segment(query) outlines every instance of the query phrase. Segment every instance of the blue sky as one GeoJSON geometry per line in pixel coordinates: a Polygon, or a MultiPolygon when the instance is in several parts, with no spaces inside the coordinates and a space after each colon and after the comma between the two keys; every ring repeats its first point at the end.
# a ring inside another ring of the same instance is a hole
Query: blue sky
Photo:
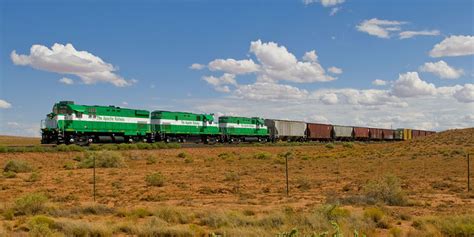
{"type": "Polygon", "coordinates": [[[2,0],[0,6],[0,134],[27,135],[39,135],[39,122],[48,113],[55,102],[61,100],[73,100],[81,104],[117,105],[131,108],[160,109],[281,118],[354,125],[389,127],[411,127],[440,130],[451,128],[474,126],[474,72],[473,1],[426,0],[384,1],[327,0],[263,1],[100,1],[16,1],[2,0]],[[313,50],[317,58],[309,56],[304,59],[304,54],[313,50]],[[52,48],[53,44],[64,45],[70,44],[73,48],[63,47],[52,48]],[[34,54],[29,52],[33,45],[39,46],[34,54]],[[89,52],[85,56],[78,51],[89,52]],[[47,51],[58,53],[52,56],[47,51]],[[189,67],[196,63],[195,70],[189,67]]]}

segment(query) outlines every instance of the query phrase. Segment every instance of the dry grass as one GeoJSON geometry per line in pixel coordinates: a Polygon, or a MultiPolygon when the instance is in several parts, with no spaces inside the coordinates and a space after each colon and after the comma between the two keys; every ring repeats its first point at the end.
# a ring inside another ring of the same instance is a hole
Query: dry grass
{"type": "MultiPolygon", "coordinates": [[[[9,211],[19,197],[32,193],[43,193],[49,200],[38,213],[54,220],[55,224],[46,226],[51,232],[71,233],[84,229],[89,233],[100,233],[104,235],[129,234],[141,236],[157,235],[163,233],[173,236],[184,236],[209,233],[224,234],[228,236],[271,236],[297,228],[300,235],[327,231],[334,232],[331,221],[336,221],[347,236],[356,231],[373,236],[403,235],[420,236],[432,233],[449,235],[460,229],[466,234],[472,224],[474,205],[474,194],[465,192],[465,153],[474,154],[474,129],[446,132],[422,139],[397,143],[333,143],[329,149],[323,144],[287,147],[281,146],[187,148],[162,150],[140,150],[112,151],[122,157],[123,166],[96,169],[97,201],[101,206],[86,208],[75,208],[92,201],[92,169],[77,169],[87,155],[83,152],[72,151],[58,152],[0,153],[0,167],[4,167],[9,160],[23,160],[42,176],[34,182],[27,182],[33,171],[15,173],[15,177],[0,177],[0,202],[5,204],[2,214],[0,233],[22,233],[30,230],[28,221],[32,216],[9,211]],[[167,179],[163,187],[149,186],[146,181],[146,176],[158,172],[167,179]],[[384,214],[381,219],[363,215],[373,206],[366,197],[371,197],[384,214]],[[286,197],[284,155],[289,154],[289,175],[290,197],[286,197]],[[460,216],[454,221],[442,222],[444,216],[460,216]],[[386,179],[388,173],[396,178],[386,179]],[[186,162],[186,158],[192,158],[192,162],[186,162]],[[401,204],[396,200],[404,200],[401,204]]],[[[44,224],[39,224],[34,231],[39,233],[48,232],[44,224]]]]}

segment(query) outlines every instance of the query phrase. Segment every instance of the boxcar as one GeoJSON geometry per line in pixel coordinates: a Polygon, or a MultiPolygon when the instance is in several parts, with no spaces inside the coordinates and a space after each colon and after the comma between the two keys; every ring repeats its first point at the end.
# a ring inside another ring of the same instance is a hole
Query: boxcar
{"type": "Polygon", "coordinates": [[[332,125],[327,124],[309,123],[307,125],[307,139],[310,140],[329,140],[333,137],[331,136],[332,130],[332,125]]]}
{"type": "Polygon", "coordinates": [[[414,139],[421,136],[420,130],[412,130],[412,139],[414,139]]]}
{"type": "Polygon", "coordinates": [[[347,126],[333,125],[333,135],[334,139],[339,140],[348,140],[352,139],[353,131],[353,127],[347,126]]]}
{"type": "Polygon", "coordinates": [[[283,140],[284,141],[304,141],[306,138],[306,127],[307,127],[305,122],[297,121],[282,120],[270,119],[265,119],[265,124],[268,128],[270,135],[270,139],[273,141],[283,140]]]}
{"type": "Polygon", "coordinates": [[[263,118],[254,117],[250,118],[246,117],[224,116],[219,117],[219,128],[222,135],[222,141],[225,142],[231,142],[231,143],[243,141],[246,142],[255,142],[253,141],[266,142],[269,138],[269,134],[268,129],[264,122],[263,118]]]}
{"type": "Polygon", "coordinates": [[[378,128],[369,128],[369,134],[370,134],[369,136],[371,140],[379,140],[383,139],[383,130],[378,128]]]}
{"type": "Polygon", "coordinates": [[[382,129],[383,133],[383,139],[386,140],[393,140],[394,138],[394,130],[390,129],[382,129]]]}
{"type": "Polygon", "coordinates": [[[199,114],[184,112],[158,111],[153,111],[151,114],[152,131],[156,140],[168,142],[173,141],[183,142],[188,141],[186,140],[206,143],[219,141],[220,135],[218,124],[214,120],[214,116],[211,114],[199,114]]]}
{"type": "Polygon", "coordinates": [[[123,142],[146,141],[152,140],[152,135],[150,130],[149,117],[150,112],[145,110],[130,109],[111,106],[98,106],[78,105],[71,101],[61,101],[54,105],[52,111],[42,123],[42,138],[41,142],[44,144],[60,143],[85,145],[94,142],[111,142],[118,143],[123,142]]]}
{"type": "Polygon", "coordinates": [[[369,138],[369,128],[361,127],[354,127],[354,139],[359,140],[368,140],[369,138]]]}

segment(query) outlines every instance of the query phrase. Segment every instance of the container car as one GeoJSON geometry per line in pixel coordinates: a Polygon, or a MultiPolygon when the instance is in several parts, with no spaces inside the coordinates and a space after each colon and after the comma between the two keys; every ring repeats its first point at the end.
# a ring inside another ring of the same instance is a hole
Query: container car
{"type": "Polygon", "coordinates": [[[151,128],[155,138],[158,141],[162,141],[169,142],[174,141],[181,142],[192,141],[196,142],[213,143],[219,141],[220,135],[218,123],[214,119],[213,114],[200,114],[184,112],[158,111],[153,111],[151,114],[151,128]]]}
{"type": "Polygon", "coordinates": [[[331,140],[332,138],[332,132],[333,126],[329,124],[308,123],[307,123],[307,139],[315,141],[316,140],[324,141],[331,140]]]}
{"type": "Polygon", "coordinates": [[[305,141],[306,137],[306,128],[307,126],[305,122],[297,121],[282,120],[270,119],[265,119],[265,124],[268,128],[270,135],[270,139],[273,141],[280,141],[278,140],[287,141],[305,141]]]}
{"type": "Polygon", "coordinates": [[[336,140],[350,140],[352,139],[353,131],[353,127],[347,126],[333,125],[333,138],[336,140]]]}
{"type": "Polygon", "coordinates": [[[263,118],[254,117],[250,118],[246,117],[224,116],[219,117],[219,124],[220,132],[222,135],[222,141],[225,142],[235,143],[238,142],[265,142],[269,140],[269,134],[267,126],[266,126],[263,118]]]}
{"type": "Polygon", "coordinates": [[[150,112],[145,110],[130,109],[111,106],[98,106],[78,105],[71,101],[60,101],[54,105],[52,111],[42,123],[41,129],[42,133],[41,144],[75,144],[84,145],[95,142],[112,142],[117,143],[124,142],[147,141],[152,140],[152,135],[150,129],[149,118],[150,112]]]}

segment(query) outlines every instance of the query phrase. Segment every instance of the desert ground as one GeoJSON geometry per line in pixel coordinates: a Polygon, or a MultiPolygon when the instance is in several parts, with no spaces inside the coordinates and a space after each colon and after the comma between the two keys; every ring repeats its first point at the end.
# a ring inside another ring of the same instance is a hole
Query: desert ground
{"type": "MultiPolygon", "coordinates": [[[[208,146],[194,148],[81,151],[30,152],[6,151],[0,153],[0,167],[4,170],[0,180],[0,235],[13,236],[313,236],[474,236],[474,191],[467,192],[467,154],[471,154],[471,173],[474,167],[474,128],[448,131],[412,141],[368,143],[353,142],[315,143],[307,145],[282,146],[250,145],[232,147],[208,146]],[[96,198],[94,202],[92,157],[96,157],[96,198]],[[289,193],[286,192],[285,158],[288,158],[289,193]]],[[[0,142],[3,146],[16,145],[37,145],[36,140],[10,137],[1,137],[0,142]]]]}

